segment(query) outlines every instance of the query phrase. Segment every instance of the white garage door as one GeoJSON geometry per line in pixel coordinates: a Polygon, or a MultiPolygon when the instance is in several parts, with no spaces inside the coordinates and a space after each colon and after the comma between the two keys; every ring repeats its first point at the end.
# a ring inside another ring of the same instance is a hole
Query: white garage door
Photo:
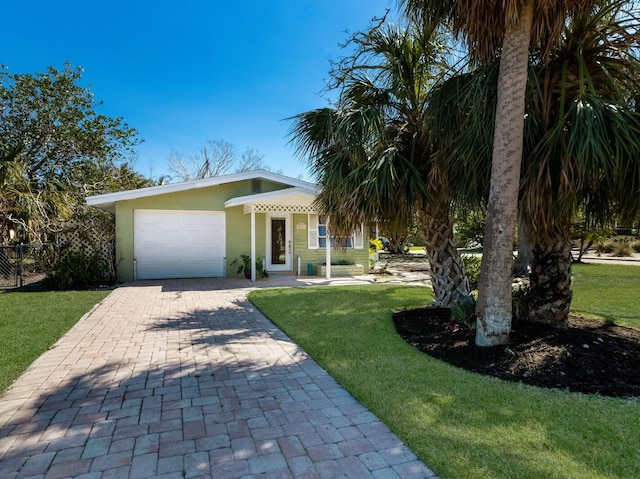
{"type": "Polygon", "coordinates": [[[197,277],[224,277],[225,239],[225,212],[157,210],[134,210],[134,257],[136,261],[136,279],[190,278],[197,277]]]}

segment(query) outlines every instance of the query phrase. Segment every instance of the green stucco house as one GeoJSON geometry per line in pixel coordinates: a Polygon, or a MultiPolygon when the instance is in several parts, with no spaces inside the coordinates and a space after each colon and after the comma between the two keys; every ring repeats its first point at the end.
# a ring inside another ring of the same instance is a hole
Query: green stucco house
{"type": "MultiPolygon", "coordinates": [[[[307,275],[311,265],[314,272],[319,272],[318,265],[344,260],[368,267],[368,242],[364,241],[366,232],[362,226],[346,241],[346,249],[333,250],[331,238],[327,239],[327,220],[315,211],[313,204],[318,192],[315,184],[260,170],[192,181],[87,197],[87,204],[104,210],[115,215],[116,233],[116,258],[119,281],[150,279],[213,277],[227,278],[238,276],[236,258],[239,262],[242,254],[253,257],[251,279],[256,280],[256,260],[262,259],[267,272],[307,275]]],[[[331,267],[322,274],[331,278],[331,267]]]]}

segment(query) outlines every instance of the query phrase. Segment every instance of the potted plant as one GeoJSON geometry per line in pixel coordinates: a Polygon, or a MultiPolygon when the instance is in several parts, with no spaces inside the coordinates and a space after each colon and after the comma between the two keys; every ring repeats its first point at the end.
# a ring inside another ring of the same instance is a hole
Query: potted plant
{"type": "MultiPolygon", "coordinates": [[[[237,274],[244,273],[245,279],[251,279],[251,256],[242,254],[240,258],[236,258],[231,264],[232,265],[238,264],[237,274]]],[[[258,257],[256,260],[256,271],[258,275],[263,278],[268,277],[268,274],[264,268],[262,258],[258,257]]]]}

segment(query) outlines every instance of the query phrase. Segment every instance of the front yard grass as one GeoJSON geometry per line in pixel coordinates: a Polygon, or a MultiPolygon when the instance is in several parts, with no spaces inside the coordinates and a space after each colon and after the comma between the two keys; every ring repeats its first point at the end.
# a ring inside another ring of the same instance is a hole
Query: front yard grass
{"type": "MultiPolygon", "coordinates": [[[[640,402],[591,396],[510,383],[461,370],[419,352],[407,344],[395,333],[391,318],[392,310],[424,305],[433,301],[430,290],[418,287],[390,285],[349,286],[257,290],[250,294],[251,301],[268,317],[280,327],[398,435],[443,479],[477,478],[546,479],[627,478],[640,477],[640,402]]],[[[576,289],[581,290],[580,271],[577,267],[576,289]]],[[[635,295],[626,297],[627,302],[635,301],[635,295]]],[[[599,309],[592,314],[603,315],[599,309]]]]}
{"type": "Polygon", "coordinates": [[[599,318],[612,321],[618,324],[630,326],[640,329],[640,301],[638,297],[640,293],[640,266],[632,266],[609,264],[577,264],[573,266],[574,285],[573,292],[572,311],[587,316],[599,318]]]}
{"type": "Polygon", "coordinates": [[[63,292],[0,292],[0,394],[4,391],[31,363],[50,347],[82,317],[89,310],[108,295],[109,291],[67,291],[63,292]]]}

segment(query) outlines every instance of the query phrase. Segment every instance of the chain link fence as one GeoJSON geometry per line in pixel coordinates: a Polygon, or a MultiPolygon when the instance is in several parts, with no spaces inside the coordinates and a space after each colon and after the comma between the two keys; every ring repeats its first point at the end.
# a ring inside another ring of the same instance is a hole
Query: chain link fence
{"type": "Polygon", "coordinates": [[[21,287],[38,282],[44,279],[51,270],[53,262],[53,247],[49,244],[32,245],[24,244],[18,244],[16,245],[0,245],[0,289],[8,289],[21,287]]]}

